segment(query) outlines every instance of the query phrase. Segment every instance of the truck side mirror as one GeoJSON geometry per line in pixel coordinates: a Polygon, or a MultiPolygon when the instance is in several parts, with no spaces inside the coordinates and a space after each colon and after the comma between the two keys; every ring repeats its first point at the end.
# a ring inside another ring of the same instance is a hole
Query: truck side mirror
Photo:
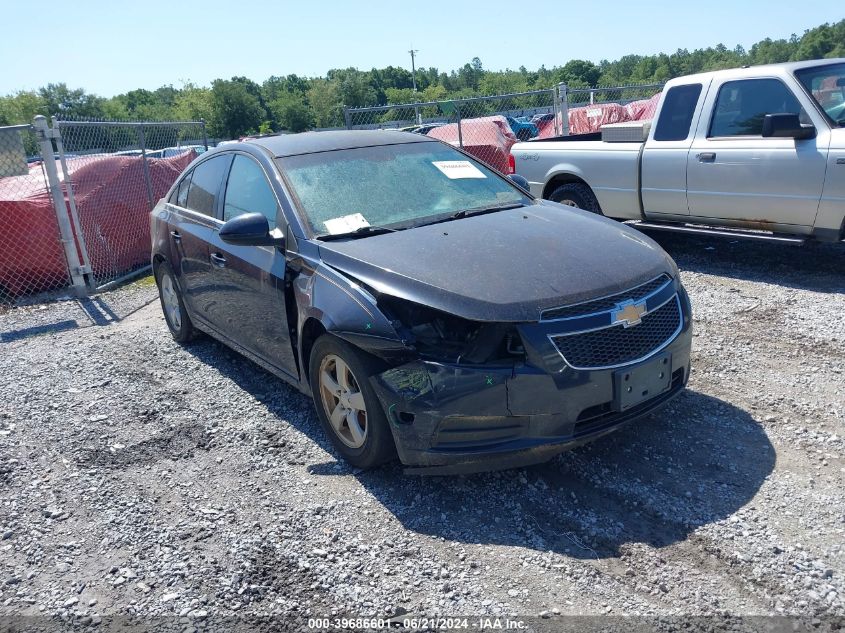
{"type": "Polygon", "coordinates": [[[525,191],[530,193],[530,185],[527,179],[522,176],[518,174],[511,174],[507,176],[510,181],[525,191]]]}
{"type": "Polygon", "coordinates": [[[762,134],[763,138],[793,138],[797,140],[813,139],[816,135],[816,130],[814,126],[800,123],[800,119],[798,114],[790,113],[779,113],[775,114],[766,114],[763,121],[762,134]]]}

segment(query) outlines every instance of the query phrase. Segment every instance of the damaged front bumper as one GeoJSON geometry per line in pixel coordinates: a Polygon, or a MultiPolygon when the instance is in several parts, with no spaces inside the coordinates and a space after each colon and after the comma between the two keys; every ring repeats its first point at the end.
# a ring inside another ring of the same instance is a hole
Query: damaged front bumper
{"type": "Polygon", "coordinates": [[[406,472],[422,474],[458,474],[516,467],[543,462],[561,452],[597,438],[655,410],[682,391],[690,376],[691,315],[686,309],[681,330],[667,346],[641,362],[609,369],[577,370],[569,366],[551,344],[541,326],[536,324],[519,328],[529,353],[525,363],[502,366],[450,364],[419,360],[396,367],[372,377],[371,382],[388,416],[400,459],[408,468],[406,472]],[[633,401],[622,392],[628,388],[619,383],[632,377],[633,383],[643,393],[633,401]],[[659,372],[662,379],[656,387],[650,376],[659,372]]]}

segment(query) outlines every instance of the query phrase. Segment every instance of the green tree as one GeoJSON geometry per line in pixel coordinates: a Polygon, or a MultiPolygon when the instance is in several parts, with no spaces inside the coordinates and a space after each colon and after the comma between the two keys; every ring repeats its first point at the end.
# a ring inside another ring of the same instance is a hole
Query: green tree
{"type": "Polygon", "coordinates": [[[581,86],[592,87],[597,85],[601,72],[600,68],[593,63],[589,61],[575,59],[568,62],[562,67],[560,74],[560,80],[572,86],[578,85],[581,86]]]}
{"type": "Polygon", "coordinates": [[[0,97],[0,125],[12,125],[30,123],[35,115],[40,114],[47,116],[48,111],[45,103],[38,93],[31,91],[21,91],[5,97],[0,97]]]}
{"type": "Polygon", "coordinates": [[[326,127],[338,127],[344,125],[340,92],[337,83],[324,79],[315,79],[312,84],[307,94],[315,127],[321,128],[326,127]]]}
{"type": "Polygon", "coordinates": [[[178,92],[175,97],[174,110],[174,119],[179,120],[203,120],[210,121],[212,117],[212,112],[211,89],[198,86],[192,83],[186,83],[178,92]]]}
{"type": "Polygon", "coordinates": [[[69,89],[65,83],[51,84],[38,89],[38,95],[44,103],[45,110],[51,115],[55,115],[65,118],[98,118],[103,116],[103,99],[95,95],[86,93],[83,89],[69,89]]]}
{"type": "Polygon", "coordinates": [[[223,80],[217,79],[212,84],[210,100],[211,112],[209,123],[209,130],[212,136],[230,138],[236,138],[256,131],[263,121],[267,119],[266,110],[262,106],[258,98],[250,91],[245,83],[237,80],[223,80]]]}
{"type": "Polygon", "coordinates": [[[276,122],[283,128],[295,132],[300,132],[309,129],[312,125],[311,111],[305,101],[303,95],[287,92],[282,92],[275,100],[270,102],[269,107],[276,122]]]}

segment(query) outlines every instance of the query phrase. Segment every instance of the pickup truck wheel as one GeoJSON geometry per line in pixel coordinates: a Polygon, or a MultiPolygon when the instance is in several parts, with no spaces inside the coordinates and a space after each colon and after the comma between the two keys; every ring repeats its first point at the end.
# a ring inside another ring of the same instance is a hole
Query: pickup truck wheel
{"type": "Polygon", "coordinates": [[[599,203],[589,186],[583,183],[566,183],[554,189],[549,198],[552,201],[569,206],[575,207],[601,215],[602,213],[599,203]]]}

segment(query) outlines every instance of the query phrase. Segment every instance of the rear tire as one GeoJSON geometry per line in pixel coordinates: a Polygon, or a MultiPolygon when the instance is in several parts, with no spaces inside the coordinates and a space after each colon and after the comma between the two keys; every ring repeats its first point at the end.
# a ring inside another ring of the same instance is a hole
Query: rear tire
{"type": "Polygon", "coordinates": [[[310,354],[309,379],[318,418],[337,451],[349,464],[362,469],[371,469],[394,458],[396,454],[394,440],[384,410],[369,382],[369,378],[385,369],[383,363],[336,337],[325,334],[316,340],[310,354]]]}
{"type": "Polygon", "coordinates": [[[557,187],[550,195],[549,200],[562,204],[575,207],[601,215],[602,213],[599,203],[589,186],[583,183],[577,182],[570,182],[557,187]]]}
{"type": "Polygon", "coordinates": [[[161,262],[156,269],[155,278],[159,293],[160,301],[167,325],[174,339],[179,343],[184,344],[190,341],[195,337],[196,333],[183,301],[182,295],[172,270],[167,262],[161,262]]]}

